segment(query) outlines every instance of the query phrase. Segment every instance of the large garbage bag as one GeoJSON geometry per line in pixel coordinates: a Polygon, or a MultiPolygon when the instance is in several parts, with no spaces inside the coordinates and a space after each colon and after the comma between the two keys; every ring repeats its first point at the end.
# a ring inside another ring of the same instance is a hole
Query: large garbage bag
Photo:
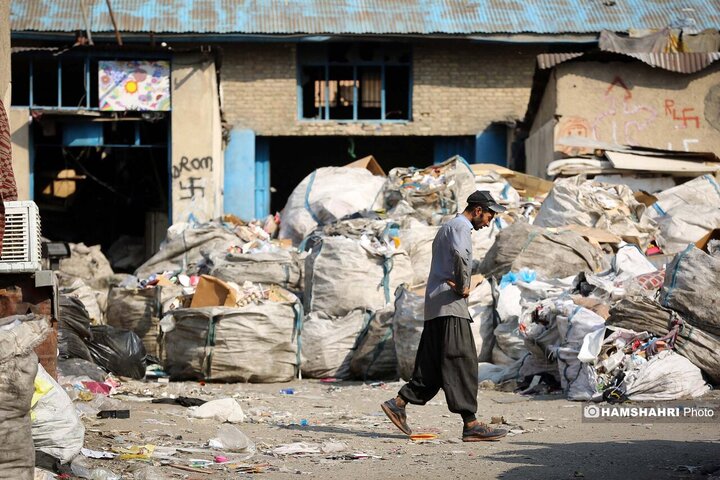
{"type": "Polygon", "coordinates": [[[679,253],[667,267],[664,284],[660,292],[660,304],[680,313],[693,325],[713,335],[720,336],[720,257],[710,255],[690,244],[683,252],[679,253]]]}
{"type": "Polygon", "coordinates": [[[113,271],[109,262],[102,252],[100,245],[96,245],[88,247],[82,243],[77,244],[70,244],[70,257],[66,258],[60,260],[59,270],[64,274],[82,279],[87,283],[91,283],[97,279],[113,275],[113,271]]]}
{"type": "Polygon", "coordinates": [[[396,352],[398,363],[399,374],[402,379],[407,381],[411,378],[414,368],[417,351],[424,326],[424,298],[408,290],[403,286],[396,291],[395,312],[393,319],[393,326],[396,352]]]}
{"type": "Polygon", "coordinates": [[[83,446],[85,429],[77,413],[71,400],[65,391],[44,369],[42,365],[38,365],[38,371],[34,383],[35,388],[32,403],[31,415],[32,421],[32,439],[36,450],[47,454],[57,459],[62,463],[66,463],[72,460],[80,451],[83,446]]]}
{"type": "Polygon", "coordinates": [[[556,319],[560,342],[556,352],[561,385],[569,400],[585,401],[590,399],[598,392],[597,385],[594,380],[595,372],[591,365],[581,362],[578,357],[584,338],[588,334],[605,327],[605,320],[593,312],[585,308],[577,306],[573,307],[568,305],[571,310],[557,315],[556,319]]]}
{"type": "Polygon", "coordinates": [[[493,288],[490,280],[485,280],[470,292],[468,299],[469,312],[473,321],[472,327],[479,362],[490,362],[492,358],[492,352],[495,345],[495,340],[494,329],[501,322],[497,317],[494,305],[495,300],[493,294],[493,288]]]}
{"type": "Polygon", "coordinates": [[[630,401],[660,401],[675,400],[689,397],[693,398],[701,396],[708,392],[711,388],[705,382],[702,377],[701,371],[686,358],[672,351],[662,351],[640,367],[638,370],[628,373],[624,380],[625,394],[630,401]]]}
{"type": "Polygon", "coordinates": [[[290,381],[294,377],[298,363],[298,338],[302,320],[302,309],[298,303],[277,303],[268,301],[239,308],[219,307],[191,308],[174,310],[164,317],[161,323],[163,333],[161,343],[164,368],[173,380],[205,380],[212,381],[266,383],[290,381]]]}
{"type": "Polygon", "coordinates": [[[520,359],[524,358],[528,353],[524,340],[520,335],[518,329],[518,320],[515,316],[514,318],[506,322],[501,323],[496,326],[493,333],[496,341],[492,355],[493,363],[498,364],[506,365],[520,359]]]}
{"type": "Polygon", "coordinates": [[[228,251],[230,247],[240,244],[241,240],[230,229],[219,223],[212,222],[194,227],[184,224],[176,224],[168,229],[167,237],[156,254],[139,267],[135,274],[138,278],[145,278],[151,275],[168,271],[177,271],[184,270],[196,273],[199,264],[209,252],[223,252],[228,251]]]}
{"type": "Polygon", "coordinates": [[[155,356],[159,354],[158,347],[159,325],[161,310],[161,297],[162,287],[157,287],[144,289],[116,287],[111,288],[108,298],[107,324],[119,329],[132,331],[138,335],[142,341],[147,354],[155,356]]]}
{"type": "Polygon", "coordinates": [[[668,211],[680,206],[703,206],[720,208],[720,186],[715,178],[711,175],[707,174],[671,188],[655,194],[657,202],[650,207],[647,212],[647,216],[655,220],[666,215],[668,211]]]}
{"type": "MultiPolygon", "coordinates": [[[[640,332],[645,331],[661,337],[667,334],[672,322],[678,320],[678,314],[672,310],[663,307],[655,301],[644,296],[625,297],[611,309],[607,324],[640,332]]],[[[693,325],[688,324],[680,329],[675,341],[675,350],[705,372],[714,384],[720,384],[720,336],[712,335],[693,325]]],[[[680,317],[680,323],[687,323],[680,317]]]]}
{"type": "Polygon", "coordinates": [[[326,167],[316,170],[308,176],[294,189],[281,213],[281,220],[279,236],[282,239],[291,239],[296,246],[320,225],[331,223],[356,213],[373,209],[386,181],[385,177],[376,176],[366,169],[351,167],[326,167]]]}
{"type": "Polygon", "coordinates": [[[87,347],[86,342],[92,339],[92,334],[90,328],[90,318],[82,302],[79,298],[65,295],[60,295],[59,300],[58,349],[60,358],[77,358],[92,361],[92,357],[87,347]]]}
{"type": "Polygon", "coordinates": [[[421,285],[427,282],[430,270],[432,258],[432,245],[440,226],[430,226],[414,219],[405,221],[400,231],[401,247],[405,249],[409,254],[413,271],[412,285],[421,285]]]}
{"type": "Polygon", "coordinates": [[[145,378],[146,362],[146,352],[143,344],[139,336],[131,331],[117,329],[109,325],[90,326],[92,336],[92,340],[87,342],[93,361],[108,371],[120,376],[129,377],[135,379],[141,379],[145,378]]]}
{"type": "Polygon", "coordinates": [[[496,171],[489,171],[475,176],[475,189],[482,191],[489,191],[493,198],[501,204],[510,207],[519,207],[520,203],[520,194],[511,184],[496,171]]]}
{"type": "Polygon", "coordinates": [[[495,318],[497,322],[493,332],[495,343],[491,356],[493,364],[509,365],[514,363],[527,355],[524,340],[519,331],[519,319],[522,313],[521,297],[522,292],[516,285],[509,284],[498,289],[494,288],[492,292],[494,299],[495,318]]]}
{"type": "Polygon", "coordinates": [[[298,291],[303,289],[304,253],[300,254],[295,251],[279,250],[274,252],[249,254],[224,253],[219,255],[210,255],[212,266],[210,274],[225,281],[231,281],[240,284],[246,281],[265,284],[276,284],[291,290],[298,291]]]}
{"type": "Polygon", "coordinates": [[[720,228],[720,206],[704,205],[680,205],[666,210],[665,214],[655,218],[659,231],[655,241],[665,254],[673,254],[681,252],[691,243],[695,243],[716,228],[720,228]]]}
{"type": "Polygon", "coordinates": [[[559,381],[560,377],[553,353],[560,342],[560,335],[554,318],[540,318],[539,311],[546,305],[552,305],[553,300],[546,300],[539,303],[530,305],[523,310],[519,323],[519,332],[524,341],[524,345],[529,353],[529,357],[523,357],[520,369],[520,375],[524,377],[545,373],[551,374],[559,381]]]}
{"type": "Polygon", "coordinates": [[[61,285],[60,293],[64,295],[73,296],[79,299],[86,310],[92,323],[99,324],[104,323],[104,311],[101,307],[98,299],[104,297],[104,292],[92,288],[79,278],[69,277],[65,277],[61,282],[65,285],[61,285]]]}
{"type": "Polygon", "coordinates": [[[103,382],[107,376],[107,372],[91,361],[78,358],[58,358],[57,366],[58,376],[61,377],[87,377],[94,381],[103,382]]]}
{"type": "Polygon", "coordinates": [[[585,180],[581,175],[565,179],[557,180],[541,207],[533,224],[542,227],[558,227],[573,224],[607,230],[628,242],[638,244],[644,251],[658,231],[654,222],[644,215],[647,207],[634,198],[632,190],[624,185],[612,185],[599,182],[585,180]]]}
{"type": "Polygon", "coordinates": [[[455,156],[440,164],[431,166],[424,169],[410,168],[396,168],[390,171],[384,194],[385,205],[388,211],[395,209],[400,204],[410,207],[413,216],[431,225],[439,225],[446,216],[463,211],[466,206],[466,198],[475,191],[475,176],[466,161],[459,156],[455,156]]]}
{"type": "Polygon", "coordinates": [[[38,368],[38,359],[33,349],[42,342],[51,330],[49,320],[28,315],[2,318],[0,324],[3,328],[0,332],[0,440],[0,478],[10,480],[34,480],[35,457],[31,431],[30,407],[34,389],[34,381],[38,368]]]}
{"type": "Polygon", "coordinates": [[[312,245],[311,254],[306,258],[304,304],[307,313],[322,312],[329,316],[342,317],[357,308],[377,310],[392,302],[392,293],[402,283],[411,284],[413,274],[408,254],[403,250],[398,250],[386,256],[376,254],[363,247],[360,241],[342,236],[324,236],[316,238],[312,245]]]}
{"type": "Polygon", "coordinates": [[[371,313],[363,309],[356,309],[341,317],[331,317],[322,312],[313,312],[306,316],[303,326],[301,339],[302,343],[301,354],[302,360],[301,369],[304,376],[311,378],[333,378],[346,379],[350,377],[350,365],[359,335],[369,324],[371,317],[371,313]]]}
{"type": "Polygon", "coordinates": [[[360,334],[350,363],[350,372],[353,377],[362,380],[394,380],[398,378],[398,366],[392,323],[394,312],[394,304],[373,312],[370,321],[360,334]]]}
{"type": "Polygon", "coordinates": [[[605,267],[601,250],[592,245],[577,233],[570,231],[553,232],[524,222],[518,221],[499,232],[494,243],[481,263],[479,269],[482,274],[499,278],[510,271],[517,271],[526,268],[536,271],[537,275],[549,278],[564,278],[584,271],[597,272],[605,267]]]}

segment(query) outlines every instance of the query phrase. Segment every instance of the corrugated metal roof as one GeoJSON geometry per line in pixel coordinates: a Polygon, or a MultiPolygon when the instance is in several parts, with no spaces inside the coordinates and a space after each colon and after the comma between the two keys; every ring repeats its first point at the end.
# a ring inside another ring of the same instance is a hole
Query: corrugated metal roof
{"type": "MultiPolygon", "coordinates": [[[[720,7],[716,0],[649,0],[643,1],[619,0],[310,0],[111,0],[121,32],[275,34],[444,34],[521,33],[553,34],[564,33],[597,33],[604,29],[620,32],[630,29],[656,29],[672,25],[694,29],[717,28],[720,23],[720,7]]],[[[11,2],[11,23],[13,31],[68,32],[84,28],[80,0],[24,0],[11,2]]],[[[82,0],[87,7],[92,32],[113,32],[105,0],[82,0]]]]}
{"type": "Polygon", "coordinates": [[[570,52],[566,53],[549,53],[539,54],[537,57],[538,67],[541,69],[548,69],[553,67],[561,63],[583,56],[585,54],[582,52],[570,52]]]}
{"type": "MultiPolygon", "coordinates": [[[[609,53],[628,56],[639,60],[648,65],[670,71],[688,74],[697,72],[702,70],[720,59],[720,52],[695,52],[673,53],[644,53],[612,52],[608,51],[609,53]]],[[[553,53],[539,54],[537,57],[538,67],[541,69],[549,69],[567,61],[582,57],[588,57],[588,54],[580,52],[570,52],[566,53],[553,53]]],[[[590,57],[597,57],[597,54],[590,54],[590,57]]]]}
{"type": "Polygon", "coordinates": [[[660,68],[666,70],[681,73],[695,73],[705,68],[716,61],[720,60],[720,52],[699,52],[677,53],[627,53],[619,52],[619,53],[633,57],[651,66],[660,68]]]}

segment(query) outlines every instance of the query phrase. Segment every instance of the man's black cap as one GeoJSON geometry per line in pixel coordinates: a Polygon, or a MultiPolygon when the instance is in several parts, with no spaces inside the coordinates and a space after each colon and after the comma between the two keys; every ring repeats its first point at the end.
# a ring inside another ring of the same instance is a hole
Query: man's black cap
{"type": "Polygon", "coordinates": [[[467,202],[469,206],[479,206],[486,210],[488,210],[496,213],[500,213],[506,211],[505,207],[497,203],[490,193],[489,191],[476,191],[467,198],[467,202]]]}

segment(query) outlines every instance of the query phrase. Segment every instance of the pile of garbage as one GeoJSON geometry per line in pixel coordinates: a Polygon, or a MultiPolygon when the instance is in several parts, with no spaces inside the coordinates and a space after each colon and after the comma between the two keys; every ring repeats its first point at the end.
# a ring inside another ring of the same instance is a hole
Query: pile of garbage
{"type": "MultiPolygon", "coordinates": [[[[506,169],[472,169],[461,157],[423,169],[395,168],[387,176],[371,158],[343,167],[321,168],[300,182],[280,214],[247,223],[230,215],[204,224],[173,224],[159,252],[131,275],[106,275],[101,278],[68,271],[62,307],[70,312],[60,326],[62,356],[91,361],[118,375],[138,377],[143,368],[156,364],[173,380],[279,382],[295,377],[384,380],[410,377],[423,324],[424,285],[430,268],[432,242],[441,224],[464,209],[464,199],[475,189],[488,190],[509,209],[486,228],[473,233],[474,285],[469,300],[480,365],[480,381],[517,382],[521,388],[562,388],[570,399],[596,399],[624,389],[623,398],[638,398],[633,382],[645,381],[658,363],[695,371],[696,386],[718,381],[714,348],[718,335],[713,318],[698,318],[696,304],[716,307],[716,294],[709,288],[689,304],[677,285],[684,269],[717,276],[713,262],[720,243],[712,229],[720,228],[720,189],[715,178],[706,175],[653,195],[578,177],[557,180],[550,191],[541,180],[514,173],[506,169]],[[95,345],[102,341],[107,353],[111,338],[126,346],[121,356],[126,364],[133,357],[133,368],[123,370],[95,345]],[[689,328],[703,333],[688,340],[682,334],[689,328]],[[680,263],[680,278],[671,268],[680,263]]],[[[689,384],[683,393],[704,391],[689,384]]]]}
{"type": "MultiPolygon", "coordinates": [[[[480,356],[480,380],[492,384],[515,382],[521,392],[534,393],[560,388],[569,399],[586,401],[667,400],[701,396],[720,381],[720,365],[717,352],[720,345],[720,321],[716,314],[720,299],[716,283],[720,277],[720,189],[715,179],[707,175],[656,194],[648,204],[640,202],[629,188],[576,178],[558,180],[531,225],[517,223],[502,231],[480,266],[481,272],[494,280],[491,284],[492,311],[474,318],[481,332],[493,331],[489,338],[494,344],[490,355],[480,356]],[[571,232],[582,240],[565,238],[571,232]]],[[[647,199],[648,195],[639,191],[637,197],[647,199]]],[[[479,292],[471,293],[471,302],[479,292]]]]}

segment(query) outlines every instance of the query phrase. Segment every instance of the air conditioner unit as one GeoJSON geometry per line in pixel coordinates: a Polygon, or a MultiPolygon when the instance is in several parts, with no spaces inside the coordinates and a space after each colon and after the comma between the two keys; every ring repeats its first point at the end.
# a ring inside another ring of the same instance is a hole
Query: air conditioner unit
{"type": "Polygon", "coordinates": [[[11,201],[4,202],[5,210],[5,228],[0,256],[0,273],[10,273],[33,272],[41,270],[41,226],[39,210],[36,204],[31,201],[11,201]]]}

